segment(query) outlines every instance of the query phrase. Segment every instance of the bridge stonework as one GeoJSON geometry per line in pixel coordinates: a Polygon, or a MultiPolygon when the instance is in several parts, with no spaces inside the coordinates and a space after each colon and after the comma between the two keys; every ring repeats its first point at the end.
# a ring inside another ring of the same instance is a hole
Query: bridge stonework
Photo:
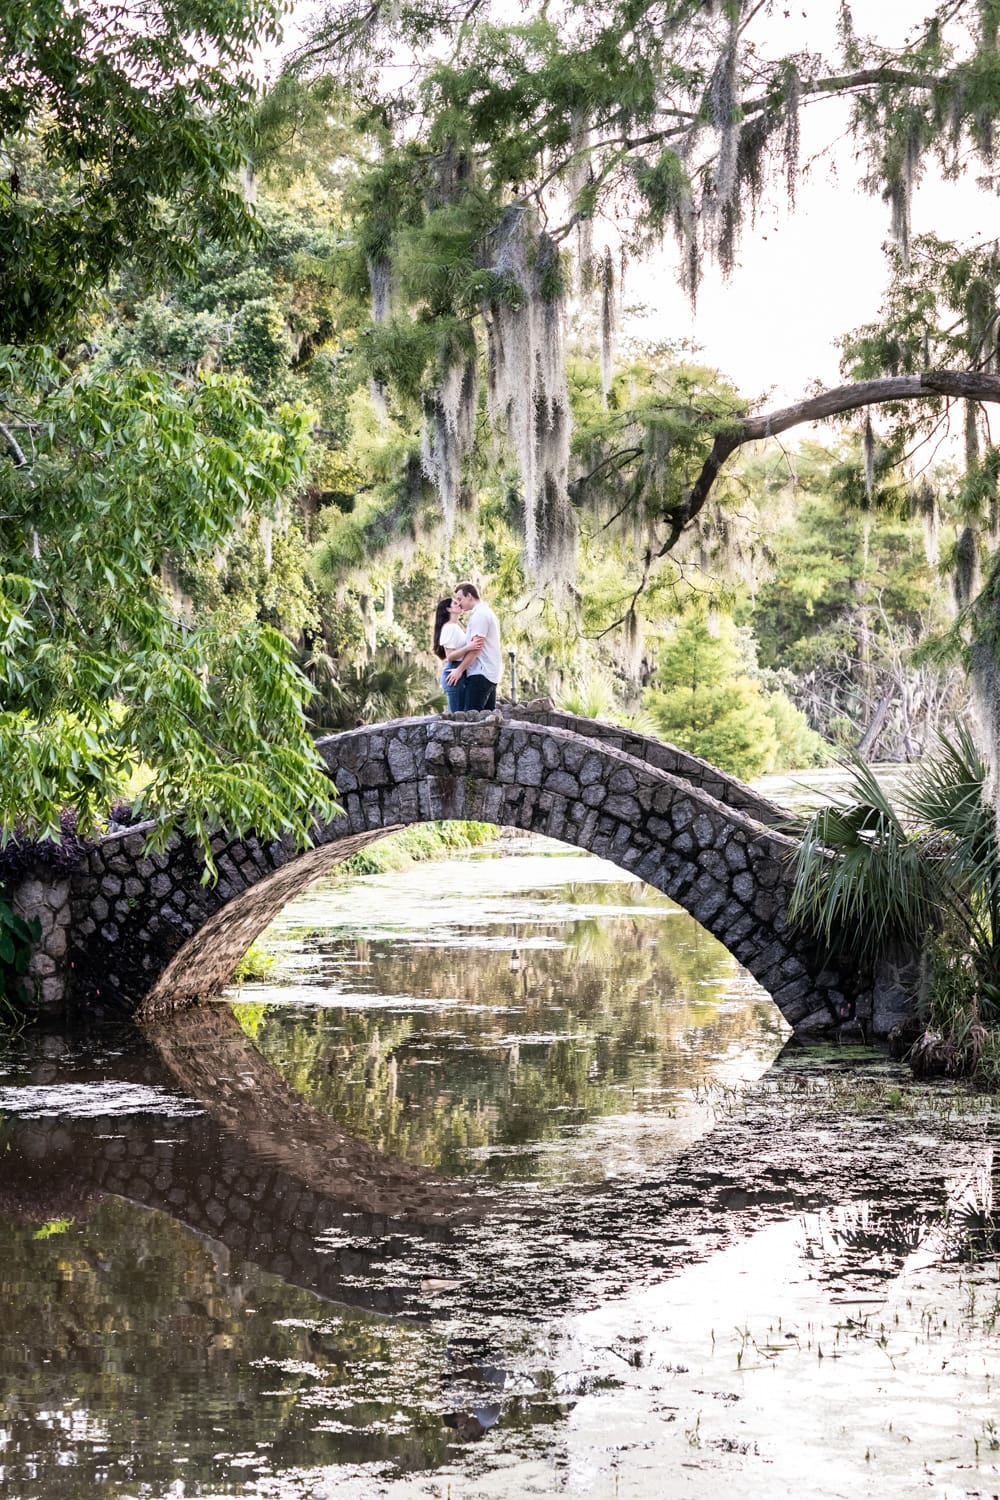
{"type": "Polygon", "coordinates": [[[42,915],[45,934],[33,968],[40,1009],[98,1015],[155,1014],[217,994],[250,944],[290,899],[351,854],[398,828],[439,819],[476,820],[543,834],[603,857],[670,896],[721,942],[770,994],[797,1035],[884,1036],[903,1016],[898,998],[879,1003],[852,968],[827,965],[813,943],[787,922],[796,840],[780,830],[781,809],[697,758],[631,732],[536,706],[493,713],[424,717],[357,729],[318,744],[340,795],[340,816],[315,829],[314,846],[302,853],[290,841],[214,840],[218,881],[202,885],[203,865],[191,841],[176,837],[164,852],[148,852],[142,828],[111,834],[92,846],[58,893],[38,875],[14,895],[21,911],[42,915]]]}

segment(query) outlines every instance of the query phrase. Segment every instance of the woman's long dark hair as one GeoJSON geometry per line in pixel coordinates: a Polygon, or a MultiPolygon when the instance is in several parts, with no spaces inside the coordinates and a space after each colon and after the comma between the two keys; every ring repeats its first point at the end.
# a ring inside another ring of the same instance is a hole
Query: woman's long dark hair
{"type": "Polygon", "coordinates": [[[440,600],[436,608],[433,637],[433,653],[443,661],[446,657],[446,652],[440,644],[440,637],[443,626],[447,623],[450,617],[450,611],[453,601],[451,596],[440,600]]]}

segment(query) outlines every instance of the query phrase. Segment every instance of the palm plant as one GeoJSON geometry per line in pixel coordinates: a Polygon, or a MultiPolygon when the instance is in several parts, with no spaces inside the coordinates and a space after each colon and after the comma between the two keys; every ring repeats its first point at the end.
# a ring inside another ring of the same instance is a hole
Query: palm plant
{"type": "Polygon", "coordinates": [[[852,762],[853,801],[819,810],[807,823],[797,857],[791,915],[795,923],[816,933],[831,952],[850,955],[873,970],[885,959],[925,960],[929,975],[929,1009],[947,1012],[947,1031],[1000,1020],[1000,872],[995,817],[983,796],[986,768],[968,731],[961,727],[952,739],[942,739],[934,755],[917,768],[900,796],[901,817],[867,765],[852,762]]]}
{"type": "Polygon", "coordinates": [[[443,704],[443,696],[427,670],[420,664],[393,652],[381,651],[371,661],[342,668],[329,656],[317,652],[304,665],[316,690],[307,710],[315,734],[332,733],[366,724],[372,724],[416,714],[437,712],[443,704]]]}
{"type": "Polygon", "coordinates": [[[818,935],[832,953],[849,954],[870,967],[892,954],[919,949],[920,935],[931,927],[937,912],[937,894],[932,863],[926,859],[922,841],[907,830],[869,766],[857,760],[850,762],[853,800],[818,809],[806,823],[795,863],[795,882],[790,908],[792,922],[818,935]]]}

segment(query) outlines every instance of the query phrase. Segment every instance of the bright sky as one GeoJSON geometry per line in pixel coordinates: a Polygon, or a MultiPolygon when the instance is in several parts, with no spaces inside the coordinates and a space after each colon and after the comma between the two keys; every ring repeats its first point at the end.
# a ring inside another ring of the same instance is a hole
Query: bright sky
{"type": "MultiPolygon", "coordinates": [[[[693,338],[703,346],[705,360],[730,377],[747,397],[764,396],[768,405],[781,406],[803,397],[811,383],[840,384],[836,338],[877,316],[887,278],[882,246],[889,236],[889,208],[879,199],[860,192],[853,143],[845,139],[833,159],[818,160],[800,188],[795,212],[784,206],[761,213],[755,228],[746,229],[737,268],[728,284],[708,268],[694,315],[676,284],[674,251],[670,245],[646,267],[634,267],[624,300],[649,304],[650,315],[629,325],[645,338],[693,338]]],[[[913,195],[913,234],[935,230],[943,239],[982,239],[997,233],[997,195],[980,191],[973,178],[948,184],[929,174],[913,195]]],[[[773,23],[775,49],[832,50],[839,0],[786,0],[791,13],[786,20],[779,5],[773,23]]],[[[876,28],[881,41],[899,41],[931,8],[922,0],[854,0],[855,25],[860,33],[876,28]]],[[[837,100],[803,109],[801,162],[847,128],[847,108],[837,100]]]]}

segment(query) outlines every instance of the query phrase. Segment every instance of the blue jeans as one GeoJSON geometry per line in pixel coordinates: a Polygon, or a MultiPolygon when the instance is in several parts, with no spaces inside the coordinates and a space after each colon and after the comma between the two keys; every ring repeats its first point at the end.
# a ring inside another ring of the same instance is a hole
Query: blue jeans
{"type": "Polygon", "coordinates": [[[460,712],[466,708],[466,687],[469,678],[464,674],[454,687],[448,685],[446,680],[449,673],[457,667],[457,662],[448,661],[444,664],[441,676],[441,686],[447,700],[447,708],[449,712],[460,712]]]}
{"type": "Polygon", "coordinates": [[[490,681],[481,673],[467,674],[463,680],[467,683],[464,707],[467,710],[495,709],[496,705],[496,690],[497,684],[490,681]]]}

